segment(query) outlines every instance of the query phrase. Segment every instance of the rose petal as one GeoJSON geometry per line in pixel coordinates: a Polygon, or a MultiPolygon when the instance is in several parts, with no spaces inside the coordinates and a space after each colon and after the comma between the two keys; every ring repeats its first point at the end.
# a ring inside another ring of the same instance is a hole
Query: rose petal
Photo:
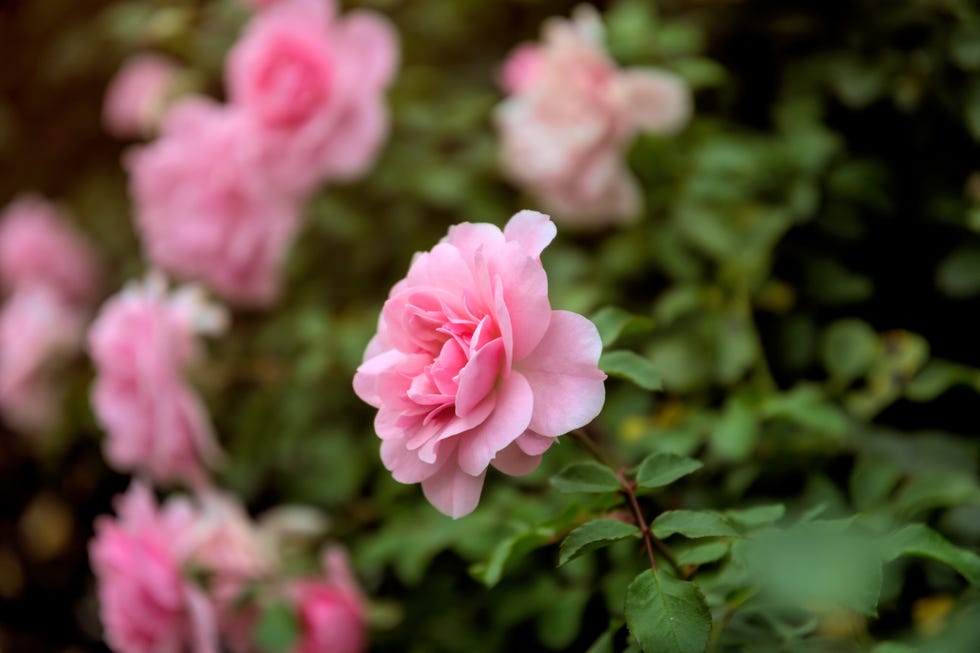
{"type": "Polygon", "coordinates": [[[506,225],[504,232],[506,240],[518,242],[529,256],[538,258],[543,250],[550,244],[557,234],[557,228],[548,215],[536,211],[522,210],[513,216],[506,225]]]}
{"type": "Polygon", "coordinates": [[[501,364],[503,360],[504,344],[503,339],[497,338],[487,344],[472,357],[459,374],[459,385],[457,390],[455,411],[457,416],[464,417],[478,405],[492,390],[501,372],[501,364]]]}
{"type": "Polygon", "coordinates": [[[529,455],[522,450],[515,442],[498,452],[492,462],[493,466],[500,471],[511,476],[522,476],[532,472],[540,465],[541,455],[529,455]]]}
{"type": "Polygon", "coordinates": [[[449,461],[437,473],[422,481],[423,492],[432,505],[444,514],[456,519],[472,512],[478,504],[485,477],[485,471],[476,476],[469,475],[460,469],[453,461],[449,461]]]}
{"type": "Polygon", "coordinates": [[[497,453],[518,438],[528,427],[533,411],[533,395],[527,380],[519,373],[515,372],[502,381],[496,395],[496,405],[492,414],[481,424],[461,436],[459,448],[459,466],[470,475],[475,475],[484,471],[497,453]]]}
{"type": "Polygon", "coordinates": [[[566,311],[553,311],[548,331],[534,352],[516,366],[527,378],[534,396],[534,409],[529,428],[542,435],[557,436],[585,425],[598,415],[604,403],[605,393],[603,381],[607,376],[596,367],[602,347],[598,331],[590,321],[578,314],[566,311]]]}
{"type": "Polygon", "coordinates": [[[692,111],[690,88],[680,77],[664,71],[649,69],[636,68],[623,73],[618,81],[619,88],[626,115],[636,128],[643,130],[667,133],[677,131],[689,120],[692,111]]]}

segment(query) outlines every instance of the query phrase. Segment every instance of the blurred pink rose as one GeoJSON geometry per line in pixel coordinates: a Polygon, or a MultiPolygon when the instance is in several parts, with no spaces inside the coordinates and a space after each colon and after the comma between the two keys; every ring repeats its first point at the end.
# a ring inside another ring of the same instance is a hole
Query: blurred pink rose
{"type": "Polygon", "coordinates": [[[393,76],[397,63],[397,34],[389,21],[377,14],[359,9],[339,18],[333,0],[279,0],[254,17],[244,36],[234,47],[227,60],[226,79],[230,101],[244,111],[256,125],[252,144],[277,184],[303,193],[326,178],[357,178],[369,168],[389,126],[384,91],[393,76]]]}
{"type": "Polygon", "coordinates": [[[106,302],[89,331],[89,351],[98,372],[91,397],[95,412],[106,431],[105,454],[108,461],[119,470],[144,472],[157,481],[181,480],[196,485],[202,485],[207,479],[205,467],[217,462],[219,451],[206,410],[197,394],[184,379],[185,370],[200,357],[196,332],[214,332],[223,328],[223,313],[205,305],[195,290],[187,288],[168,296],[162,280],[152,278],[142,285],[131,285],[106,302]]]}
{"type": "Polygon", "coordinates": [[[504,170],[515,182],[529,189],[562,221],[595,226],[634,219],[641,208],[641,193],[625,162],[625,151],[637,131],[673,132],[687,122],[690,112],[690,91],[680,78],[660,70],[641,68],[619,70],[603,49],[603,25],[593,8],[584,5],[576,10],[573,20],[553,19],[545,25],[542,45],[524,44],[515,50],[503,67],[501,85],[511,95],[495,110],[495,120],[501,135],[504,170]]]}
{"type": "Polygon", "coordinates": [[[37,433],[48,429],[56,417],[59,394],[51,368],[54,361],[75,352],[79,346],[84,328],[83,319],[77,308],[62,301],[57,295],[44,285],[33,285],[17,290],[0,309],[0,412],[11,426],[28,433],[37,433]]]}
{"type": "Polygon", "coordinates": [[[331,549],[324,555],[324,564],[327,574],[326,579],[294,581],[287,590],[298,613],[301,631],[300,640],[291,653],[359,653],[365,649],[366,635],[364,603],[345,554],[340,549],[331,549]]]}
{"type": "Polygon", "coordinates": [[[257,136],[241,112],[198,98],[189,98],[173,106],[164,123],[161,137],[155,142],[132,152],[127,158],[131,192],[136,206],[138,227],[148,259],[177,276],[200,280],[230,301],[245,304],[268,304],[277,298],[281,265],[299,222],[297,200],[273,186],[246,150],[257,136]]]}
{"type": "Polygon", "coordinates": [[[182,500],[171,500],[159,508],[149,489],[140,483],[133,483],[126,494],[117,498],[117,519],[105,516],[96,519],[94,539],[90,543],[90,560],[98,585],[98,595],[106,642],[116,653],[218,653],[217,631],[214,612],[206,596],[182,574],[193,543],[195,515],[192,505],[182,500]]]}
{"type": "Polygon", "coordinates": [[[99,275],[94,252],[85,238],[71,226],[68,216],[55,205],[36,195],[23,195],[9,204],[0,215],[0,285],[7,293],[26,286],[44,285],[64,300],[84,305],[93,300],[98,290],[99,275]]]}
{"type": "Polygon", "coordinates": [[[451,228],[446,238],[430,251],[416,256],[405,279],[394,286],[380,316],[378,332],[369,345],[354,380],[355,391],[365,401],[379,409],[374,425],[381,440],[381,458],[396,480],[406,483],[421,482],[427,498],[437,509],[455,518],[469,513],[477,506],[488,464],[508,474],[527,474],[538,466],[541,454],[562,434],[588,423],[599,413],[604,401],[604,374],[596,367],[602,346],[596,329],[589,320],[575,313],[550,309],[546,274],[538,256],[556,234],[555,225],[543,214],[524,210],[513,217],[503,232],[493,225],[464,223],[451,228]]]}
{"type": "Polygon", "coordinates": [[[145,136],[153,132],[163,114],[166,102],[180,70],[179,66],[170,58],[154,54],[140,54],[129,59],[110,81],[103,106],[103,123],[107,131],[116,137],[123,138],[145,136]]]}

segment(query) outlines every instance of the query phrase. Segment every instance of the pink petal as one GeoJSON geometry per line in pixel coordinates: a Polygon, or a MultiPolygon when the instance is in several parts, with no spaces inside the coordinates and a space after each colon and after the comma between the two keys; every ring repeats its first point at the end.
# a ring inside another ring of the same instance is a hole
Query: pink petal
{"type": "Polygon", "coordinates": [[[540,455],[556,442],[556,436],[547,436],[541,435],[528,429],[516,442],[519,448],[526,454],[533,456],[540,455]]]}
{"type": "Polygon", "coordinates": [[[555,238],[557,231],[556,227],[547,215],[536,211],[522,210],[514,215],[507,224],[504,230],[504,234],[507,241],[518,242],[529,256],[538,258],[543,250],[555,238]]]}
{"type": "Polygon", "coordinates": [[[369,92],[375,92],[389,83],[395,73],[399,58],[398,47],[398,33],[387,19],[371,11],[355,10],[345,14],[344,20],[336,27],[334,37],[336,41],[336,52],[343,53],[344,59],[348,58],[357,78],[357,85],[369,92]]]}
{"type": "Polygon", "coordinates": [[[497,402],[494,411],[483,423],[462,435],[459,447],[459,465],[462,470],[474,476],[483,472],[497,453],[518,438],[528,427],[533,411],[533,395],[527,380],[520,373],[514,372],[502,381],[497,392],[497,402]]]}
{"type": "Polygon", "coordinates": [[[532,86],[541,71],[543,57],[539,46],[532,43],[523,43],[515,48],[508,56],[503,65],[500,75],[499,82],[502,89],[509,94],[518,93],[532,86]]]}
{"type": "Polygon", "coordinates": [[[522,476],[530,473],[538,467],[541,459],[541,455],[529,455],[523,451],[515,442],[498,452],[492,463],[495,468],[504,473],[513,476],[522,476]]]}
{"type": "Polygon", "coordinates": [[[433,476],[441,468],[439,463],[432,464],[421,461],[416,452],[407,450],[404,443],[398,440],[387,439],[382,441],[380,451],[383,464],[392,474],[396,481],[407,484],[420,482],[433,476]]]}
{"type": "Polygon", "coordinates": [[[495,262],[495,269],[502,283],[503,297],[513,337],[512,361],[520,361],[534,350],[547,330],[551,315],[551,307],[548,295],[548,279],[540,260],[528,255],[518,243],[509,243],[495,262]]]}
{"type": "Polygon", "coordinates": [[[460,372],[459,377],[459,385],[457,390],[455,411],[457,416],[464,417],[476,407],[492,390],[501,372],[501,366],[504,350],[504,343],[502,339],[498,338],[488,343],[474,355],[460,372]]]}
{"type": "Polygon", "coordinates": [[[622,74],[619,83],[623,98],[625,115],[636,128],[647,131],[662,132],[674,132],[681,128],[690,118],[692,106],[690,89],[684,80],[677,76],[666,72],[652,69],[632,69],[622,74]]]}
{"type": "Polygon", "coordinates": [[[585,425],[597,416],[601,410],[605,399],[604,380],[607,376],[597,368],[597,364],[602,347],[597,329],[588,319],[569,311],[554,311],[547,332],[534,352],[516,366],[528,378],[534,397],[534,409],[529,429],[546,436],[557,436],[585,425]]]}
{"type": "Polygon", "coordinates": [[[472,512],[478,504],[485,477],[485,471],[476,476],[469,475],[460,469],[453,461],[449,461],[440,471],[422,482],[423,492],[432,505],[442,513],[456,519],[472,512]]]}
{"type": "Polygon", "coordinates": [[[387,135],[389,126],[388,112],[382,98],[368,98],[349,108],[338,121],[327,143],[328,151],[324,153],[324,167],[322,174],[333,176],[339,179],[350,180],[363,175],[373,164],[380,145],[387,135]]]}

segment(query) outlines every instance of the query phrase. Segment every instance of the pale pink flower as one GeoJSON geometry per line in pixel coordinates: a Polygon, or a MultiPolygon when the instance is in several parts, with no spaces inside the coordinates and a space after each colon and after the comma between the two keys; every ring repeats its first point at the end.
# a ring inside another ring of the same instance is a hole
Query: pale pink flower
{"type": "Polygon", "coordinates": [[[196,515],[192,506],[184,500],[171,500],[159,508],[149,489],[140,483],[133,483],[126,494],[117,498],[117,519],[105,516],[96,519],[94,539],[90,543],[90,560],[98,585],[98,595],[106,642],[116,653],[218,653],[217,626],[213,609],[205,594],[185,576],[185,567],[194,544],[196,515]]]}
{"type": "Polygon", "coordinates": [[[647,68],[619,69],[606,53],[603,43],[603,25],[593,8],[584,5],[576,10],[572,20],[550,19],[543,31],[543,43],[519,45],[504,65],[500,82],[510,96],[497,107],[494,115],[501,137],[504,170],[514,181],[528,189],[563,221],[591,226],[633,220],[641,208],[641,196],[637,183],[625,163],[625,151],[638,131],[669,133],[686,124],[690,114],[690,91],[681,79],[664,71],[647,68]]]}
{"type": "Polygon", "coordinates": [[[83,334],[83,318],[76,307],[63,301],[58,295],[44,285],[28,285],[11,295],[0,310],[0,412],[10,425],[25,433],[38,433],[47,429],[56,417],[59,395],[52,368],[55,362],[77,351],[83,334]]]}
{"type": "Polygon", "coordinates": [[[199,98],[188,98],[170,108],[159,140],[136,150],[127,157],[131,191],[137,210],[137,224],[146,254],[153,263],[178,276],[202,281],[227,300],[245,304],[268,304],[278,296],[280,269],[299,223],[297,199],[273,185],[248,151],[257,134],[242,112],[199,98]]]}
{"type": "Polygon", "coordinates": [[[0,287],[8,292],[27,286],[44,285],[64,300],[83,305],[92,301],[98,291],[99,273],[93,249],[85,238],[73,227],[64,211],[45,199],[35,195],[23,195],[11,202],[0,215],[0,287]]]}
{"type": "Polygon", "coordinates": [[[227,58],[226,79],[230,101],[246,113],[256,126],[251,142],[257,158],[270,170],[277,184],[301,192],[326,179],[359,177],[370,167],[389,127],[384,92],[395,72],[398,56],[397,33],[389,21],[374,12],[359,10],[337,17],[334,0],[279,0],[257,14],[227,58]]]}
{"type": "Polygon", "coordinates": [[[168,99],[174,88],[180,69],[176,62],[165,56],[154,54],[140,54],[129,59],[110,81],[103,105],[103,123],[107,131],[116,137],[123,138],[146,136],[154,131],[162,116],[168,99]]]}
{"type": "Polygon", "coordinates": [[[381,440],[381,458],[396,480],[406,483],[421,482],[426,496],[437,509],[455,518],[471,512],[477,506],[488,464],[508,474],[527,474],[538,466],[541,454],[562,434],[588,423],[599,413],[604,401],[604,374],[596,367],[602,344],[593,323],[575,313],[551,309],[546,274],[538,256],[556,235],[555,225],[543,214],[523,210],[510,220],[503,232],[494,225],[464,223],[451,228],[446,238],[429,252],[416,255],[406,277],[394,286],[380,316],[378,332],[369,345],[354,380],[355,391],[365,401],[379,409],[374,425],[381,440]]]}
{"type": "Polygon", "coordinates": [[[120,470],[142,472],[159,481],[181,480],[200,486],[207,478],[205,468],[217,462],[219,451],[206,410],[200,398],[184,378],[185,370],[201,356],[196,333],[220,331],[223,327],[223,313],[205,304],[196,289],[185,288],[169,296],[161,279],[151,278],[143,285],[131,285],[106,302],[89,331],[89,350],[97,371],[92,400],[95,412],[106,431],[105,454],[108,461],[120,470]]]}
{"type": "Polygon", "coordinates": [[[295,581],[288,587],[287,591],[296,609],[300,626],[300,640],[290,653],[359,653],[365,649],[366,635],[364,602],[345,553],[335,547],[324,554],[325,579],[306,579],[295,581]]]}

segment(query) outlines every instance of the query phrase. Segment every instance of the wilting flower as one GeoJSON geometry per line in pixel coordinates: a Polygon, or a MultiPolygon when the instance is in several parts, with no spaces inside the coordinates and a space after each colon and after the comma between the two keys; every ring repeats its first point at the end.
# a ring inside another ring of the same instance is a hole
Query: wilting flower
{"type": "Polygon", "coordinates": [[[255,127],[250,137],[257,158],[263,161],[278,185],[302,192],[326,178],[353,178],[366,172],[389,128],[384,92],[397,66],[397,34],[386,18],[369,11],[353,11],[340,19],[333,0],[282,0],[270,4],[253,19],[242,39],[234,47],[227,60],[226,79],[230,101],[250,118],[255,127]]]}
{"type": "Polygon", "coordinates": [[[188,98],[173,106],[166,117],[160,139],[133,152],[127,159],[131,192],[136,205],[137,225],[149,260],[179,277],[199,280],[230,301],[248,304],[267,304],[277,297],[281,264],[299,223],[297,199],[272,184],[248,151],[256,132],[241,112],[198,98],[188,98]]]}
{"type": "Polygon", "coordinates": [[[381,458],[396,480],[406,483],[420,482],[428,499],[441,511],[456,518],[471,512],[477,506],[488,464],[508,474],[525,474],[537,467],[542,453],[562,434],[586,424],[598,414],[604,402],[604,374],[596,367],[602,344],[593,323],[578,314],[550,308],[547,277],[538,255],[556,235],[555,225],[543,214],[523,210],[511,219],[503,232],[494,225],[464,223],[451,228],[446,238],[429,252],[416,255],[406,277],[394,286],[380,316],[377,335],[371,340],[354,380],[354,389],[363,400],[379,409],[374,425],[381,440],[381,458]]]}
{"type": "Polygon", "coordinates": [[[637,131],[670,132],[679,129],[688,119],[690,112],[690,91],[681,79],[664,71],[647,68],[618,69],[603,48],[603,26],[594,9],[584,5],[576,10],[573,20],[551,19],[544,27],[542,44],[523,44],[516,49],[502,68],[501,85],[511,95],[496,109],[495,118],[501,135],[504,170],[514,181],[534,193],[555,216],[570,223],[597,225],[612,222],[624,222],[636,217],[642,202],[636,181],[625,164],[625,150],[637,131]]]}
{"type": "Polygon", "coordinates": [[[180,480],[199,485],[206,479],[205,467],[216,462],[219,452],[206,410],[197,394],[184,378],[185,370],[200,357],[197,333],[221,331],[224,324],[224,313],[205,304],[196,289],[186,288],[169,295],[161,278],[151,278],[144,284],[131,285],[106,302],[89,332],[89,350],[97,370],[92,400],[95,412],[106,431],[105,454],[110,463],[121,470],[143,472],[160,481],[180,480]]]}
{"type": "Polygon", "coordinates": [[[365,614],[364,602],[346,556],[341,550],[334,548],[324,554],[325,579],[305,579],[292,582],[287,591],[297,612],[300,628],[300,639],[291,653],[359,653],[364,650],[366,641],[365,614]]]}
{"type": "Polygon", "coordinates": [[[48,201],[36,195],[24,195],[11,202],[0,215],[0,287],[8,292],[29,286],[43,285],[63,300],[81,305],[87,304],[93,299],[98,289],[98,270],[93,250],[85,238],[73,228],[64,212],[48,201]]]}
{"type": "Polygon", "coordinates": [[[30,285],[16,291],[0,309],[0,412],[11,426],[28,433],[38,433],[49,427],[56,416],[59,393],[51,367],[56,360],[77,351],[84,329],[82,316],[77,308],[65,302],[45,285],[30,285]]]}
{"type": "Polygon", "coordinates": [[[150,134],[159,122],[180,70],[176,62],[165,56],[154,54],[140,54],[126,61],[110,82],[103,105],[103,123],[108,132],[120,138],[144,136],[150,134]]]}
{"type": "Polygon", "coordinates": [[[135,482],[125,494],[117,498],[117,518],[101,517],[96,520],[94,538],[90,544],[90,559],[98,584],[98,595],[106,642],[116,653],[181,653],[189,650],[198,653],[218,653],[216,618],[212,607],[203,591],[185,576],[185,566],[194,547],[196,514],[192,506],[184,500],[171,500],[158,508],[149,488],[135,482]]]}

